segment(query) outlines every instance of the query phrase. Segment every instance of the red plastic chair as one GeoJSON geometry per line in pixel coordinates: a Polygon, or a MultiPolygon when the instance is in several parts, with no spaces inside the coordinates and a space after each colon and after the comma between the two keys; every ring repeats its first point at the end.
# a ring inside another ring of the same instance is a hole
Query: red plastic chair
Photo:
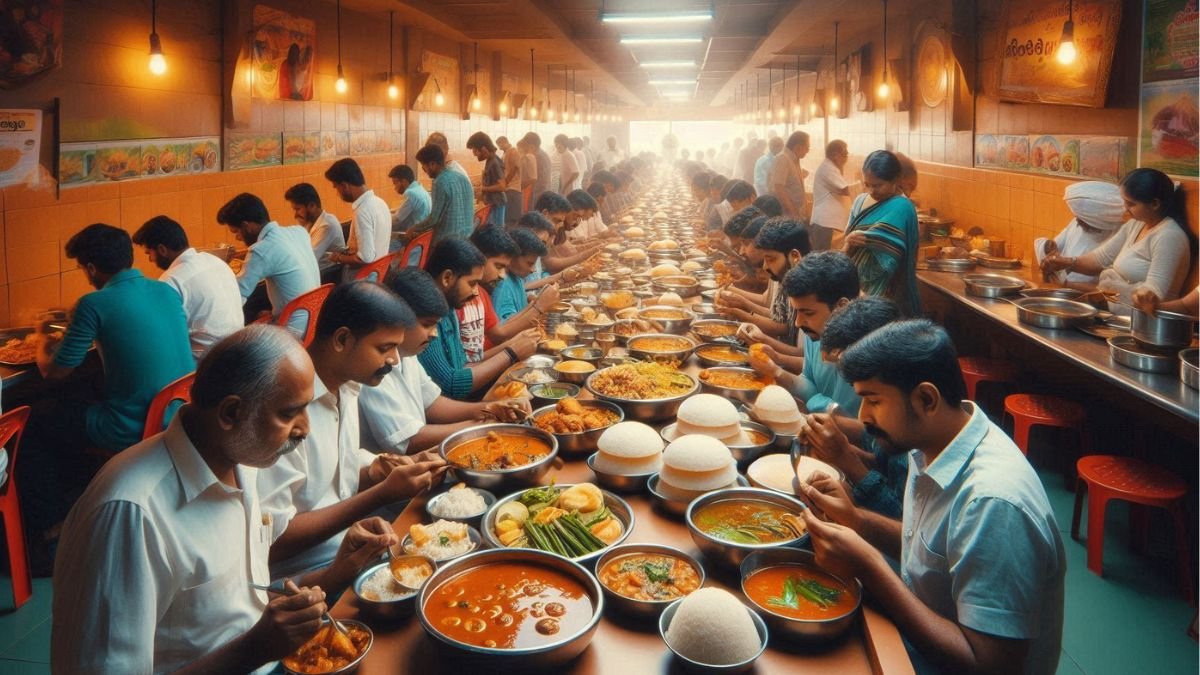
{"type": "Polygon", "coordinates": [[[406,267],[413,266],[423,268],[429,253],[431,247],[432,237],[432,229],[420,235],[411,241],[403,250],[400,255],[401,265],[406,267]]]}
{"type": "Polygon", "coordinates": [[[393,261],[397,258],[397,254],[393,253],[384,256],[373,262],[363,266],[355,275],[355,280],[361,280],[365,279],[382,283],[393,261]]]}
{"type": "Polygon", "coordinates": [[[959,363],[967,388],[967,396],[969,400],[976,401],[977,387],[981,382],[1015,383],[1017,378],[1017,368],[1012,362],[1004,360],[980,357],[959,357],[959,363]]]}
{"type": "Polygon", "coordinates": [[[15,608],[19,608],[28,601],[32,594],[32,577],[27,555],[16,478],[17,454],[21,436],[29,417],[31,408],[23,405],[0,416],[0,446],[7,448],[8,460],[8,478],[6,483],[0,487],[0,517],[3,521],[11,576],[11,585],[15,608]]]}
{"type": "Polygon", "coordinates": [[[166,414],[171,403],[178,401],[189,403],[191,399],[191,388],[196,375],[194,371],[167,385],[153,399],[148,410],[143,435],[143,440],[163,431],[169,423],[166,414]]]}
{"type": "Polygon", "coordinates": [[[532,184],[523,189],[522,194],[522,208],[523,212],[529,212],[531,205],[533,190],[533,186],[532,184]]]}
{"type": "Polygon", "coordinates": [[[1174,522],[1178,566],[1181,586],[1188,601],[1195,604],[1191,561],[1189,525],[1185,502],[1189,490],[1186,481],[1166,470],[1143,460],[1127,457],[1104,455],[1091,455],[1080,459],[1077,463],[1076,495],[1071,532],[1073,538],[1078,539],[1083,499],[1088,493],[1087,554],[1087,569],[1102,577],[1105,510],[1108,502],[1114,498],[1134,504],[1165,509],[1171,514],[1174,522]]]}
{"type": "Polygon", "coordinates": [[[474,226],[477,228],[486,223],[490,216],[492,205],[485,205],[475,211],[474,218],[474,226]]]}
{"type": "Polygon", "coordinates": [[[303,346],[308,347],[314,337],[320,309],[325,300],[334,288],[334,284],[330,283],[322,285],[315,289],[299,296],[287,304],[274,323],[280,326],[287,327],[290,319],[297,311],[305,311],[308,315],[307,325],[301,340],[303,346]]]}

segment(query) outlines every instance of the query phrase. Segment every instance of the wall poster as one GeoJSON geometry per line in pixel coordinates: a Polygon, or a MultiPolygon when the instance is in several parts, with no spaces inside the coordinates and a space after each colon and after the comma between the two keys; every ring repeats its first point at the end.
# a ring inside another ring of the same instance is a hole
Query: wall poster
{"type": "Polygon", "coordinates": [[[1144,24],[1139,151],[1139,165],[1158,169],[1171,175],[1196,177],[1200,172],[1200,113],[1198,109],[1198,66],[1200,62],[1197,0],[1147,0],[1144,24]]]}
{"type": "Polygon", "coordinates": [[[63,26],[63,0],[7,0],[0,4],[0,89],[13,89],[52,69],[61,65],[63,26]]]}
{"type": "Polygon", "coordinates": [[[39,177],[38,164],[43,126],[42,111],[34,109],[9,109],[0,111],[0,187],[25,183],[33,184],[37,182],[39,177]]]}
{"type": "Polygon", "coordinates": [[[294,16],[286,12],[261,5],[255,5],[253,14],[254,28],[252,39],[253,82],[256,96],[271,100],[311,100],[313,96],[313,78],[315,66],[315,52],[316,30],[314,20],[294,16]]]}
{"type": "Polygon", "coordinates": [[[1013,0],[1009,7],[1000,49],[999,96],[1004,100],[1098,107],[1104,107],[1121,13],[1120,0],[1078,0],[1073,3],[1074,39],[1078,55],[1073,64],[1065,65],[1057,60],[1056,53],[1068,15],[1068,3],[1047,3],[1042,0],[1013,0]]]}

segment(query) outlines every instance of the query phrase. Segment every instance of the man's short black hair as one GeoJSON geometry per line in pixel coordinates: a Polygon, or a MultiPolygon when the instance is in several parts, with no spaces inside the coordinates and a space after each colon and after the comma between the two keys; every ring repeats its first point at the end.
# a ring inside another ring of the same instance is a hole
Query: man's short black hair
{"type": "Polygon", "coordinates": [[[406,180],[410,183],[416,182],[416,175],[412,168],[405,164],[395,165],[389,172],[387,176],[391,179],[401,179],[406,180]]]}
{"type": "Polygon", "coordinates": [[[714,175],[706,171],[699,171],[692,176],[691,185],[694,189],[703,190],[708,190],[713,176],[714,175]]]}
{"type": "Polygon", "coordinates": [[[554,137],[553,141],[556,146],[561,145],[569,149],[569,138],[564,134],[559,134],[554,137]]]}
{"type": "Polygon", "coordinates": [[[93,264],[98,272],[111,275],[131,267],[133,262],[133,254],[132,243],[129,235],[124,229],[101,223],[94,223],[74,234],[65,245],[67,258],[77,260],[80,265],[93,264]]]}
{"type": "Polygon", "coordinates": [[[788,296],[796,298],[815,295],[818,301],[831,308],[842,298],[852,300],[858,297],[860,292],[860,283],[856,265],[841,251],[823,251],[804,255],[803,259],[787,273],[782,284],[788,296]]]}
{"type": "Polygon", "coordinates": [[[749,200],[755,198],[756,194],[754,187],[749,183],[743,180],[737,179],[727,182],[722,191],[722,198],[730,202],[749,200]]]}
{"type": "Polygon", "coordinates": [[[306,182],[302,182],[292,186],[285,192],[284,197],[290,203],[302,206],[313,205],[321,209],[321,200],[319,194],[314,186],[306,182]]]}
{"type": "Polygon", "coordinates": [[[515,227],[518,228],[525,228],[534,231],[543,231],[552,235],[555,234],[556,229],[553,223],[543,214],[537,211],[531,211],[522,215],[518,220],[515,227]]]}
{"type": "Polygon", "coordinates": [[[484,148],[493,153],[497,152],[497,148],[488,134],[482,131],[479,131],[472,134],[468,139],[466,145],[468,149],[484,148]]]}
{"type": "Polygon", "coordinates": [[[358,280],[336,286],[322,305],[317,321],[315,340],[327,339],[342,327],[348,328],[353,336],[360,339],[382,328],[411,327],[416,326],[416,316],[405,302],[395,293],[372,281],[358,280]]]}
{"type": "Polygon", "coordinates": [[[620,182],[615,174],[607,169],[595,172],[592,176],[592,181],[600,183],[613,188],[615,191],[619,186],[620,182]]]}
{"type": "Polygon", "coordinates": [[[934,385],[948,405],[957,406],[966,398],[966,388],[953,342],[943,328],[923,318],[890,323],[858,340],[842,354],[838,366],[843,379],[851,384],[876,378],[883,383],[897,388],[904,394],[910,394],[923,381],[934,385]]]}
{"type": "Polygon", "coordinates": [[[854,299],[846,305],[835,310],[828,319],[822,332],[820,342],[822,351],[844,350],[868,334],[888,324],[903,318],[898,305],[892,299],[881,296],[867,296],[854,299]]]}
{"type": "Polygon", "coordinates": [[[723,194],[724,189],[729,180],[727,177],[718,174],[710,176],[708,188],[710,190],[717,190],[719,194],[723,194]]]}
{"type": "Polygon", "coordinates": [[[806,226],[801,222],[786,218],[771,218],[761,229],[755,240],[755,246],[765,251],[775,251],[786,254],[793,250],[797,250],[803,255],[808,255],[811,250],[810,240],[806,226]]]}
{"type": "Polygon", "coordinates": [[[781,216],[783,212],[782,205],[776,197],[772,195],[767,194],[756,197],[753,205],[757,208],[765,215],[772,218],[781,216]]]}
{"type": "Polygon", "coordinates": [[[607,194],[607,190],[604,184],[599,182],[591,182],[586,189],[587,194],[591,196],[595,200],[603,199],[607,194]]]}
{"type": "Polygon", "coordinates": [[[519,249],[519,255],[522,256],[532,255],[543,256],[548,253],[548,248],[531,230],[523,228],[516,228],[510,232],[511,238],[519,249]]]}
{"type": "Polygon", "coordinates": [[[343,158],[334,162],[325,173],[325,178],[333,183],[343,183],[354,186],[360,187],[365,185],[365,180],[363,172],[357,162],[351,158],[343,158]]]}
{"type": "Polygon", "coordinates": [[[597,210],[599,207],[595,200],[587,191],[580,189],[576,189],[567,194],[566,198],[573,210],[597,210]]]}
{"type": "Polygon", "coordinates": [[[422,164],[435,164],[444,165],[446,160],[445,152],[437,145],[430,144],[423,147],[417,152],[415,157],[418,162],[422,164]]]}
{"type": "Polygon", "coordinates": [[[244,222],[251,222],[261,225],[265,225],[271,220],[267,208],[260,198],[250,193],[240,193],[230,200],[218,210],[217,219],[218,223],[231,227],[241,228],[244,222]]]}
{"type": "MultiPolygon", "coordinates": [[[[740,236],[744,239],[752,241],[756,239],[763,226],[769,221],[768,217],[760,213],[749,222],[742,231],[740,236]]],[[[755,207],[746,207],[750,209],[755,207]]]]}
{"type": "Polygon", "coordinates": [[[788,138],[785,144],[785,147],[790,150],[794,149],[797,145],[809,143],[809,135],[803,131],[794,131],[788,138]]]}
{"type": "Polygon", "coordinates": [[[164,246],[171,251],[184,251],[189,247],[188,238],[182,226],[176,221],[165,215],[158,215],[145,222],[132,237],[133,244],[149,248],[155,248],[160,245],[164,246]]]}
{"type": "Polygon", "coordinates": [[[722,228],[723,233],[731,238],[738,237],[742,237],[745,230],[753,220],[762,216],[761,212],[751,206],[742,209],[732,215],[722,228]]]}
{"type": "Polygon", "coordinates": [[[455,237],[451,237],[441,241],[432,249],[426,262],[425,269],[432,277],[438,277],[445,271],[449,270],[457,277],[468,275],[475,269],[483,266],[486,260],[483,254],[472,244],[467,240],[455,237]]]}
{"type": "Polygon", "coordinates": [[[534,211],[552,213],[566,213],[572,210],[571,205],[566,198],[558,193],[550,191],[546,191],[541,194],[536,201],[533,209],[534,211]]]}
{"type": "Polygon", "coordinates": [[[397,295],[403,298],[418,319],[431,318],[442,319],[450,310],[444,295],[428,272],[417,267],[408,266],[395,269],[389,273],[385,279],[384,285],[397,295]]]}
{"type": "Polygon", "coordinates": [[[479,228],[470,236],[470,242],[487,258],[502,256],[514,257],[520,255],[520,249],[502,225],[491,224],[479,228]]]}
{"type": "Polygon", "coordinates": [[[542,142],[540,137],[537,133],[530,131],[523,136],[522,141],[530,145],[536,149],[540,149],[542,142]]]}

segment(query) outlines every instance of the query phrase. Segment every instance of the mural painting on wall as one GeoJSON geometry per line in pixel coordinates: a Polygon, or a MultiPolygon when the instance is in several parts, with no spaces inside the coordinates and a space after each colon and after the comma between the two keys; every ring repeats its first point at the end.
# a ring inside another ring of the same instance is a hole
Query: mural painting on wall
{"type": "Polygon", "coordinates": [[[315,48],[316,28],[313,20],[295,16],[284,11],[261,5],[255,5],[253,14],[254,28],[252,43],[253,79],[256,96],[268,99],[311,101],[313,95],[313,81],[315,66],[315,48]]]}
{"type": "Polygon", "coordinates": [[[418,100],[423,110],[439,110],[434,101],[436,93],[441,92],[446,102],[441,109],[453,109],[457,106],[460,78],[459,68],[457,59],[428,51],[423,51],[421,58],[421,70],[430,76],[418,100]]]}
{"type": "Polygon", "coordinates": [[[143,141],[122,141],[99,143],[65,143],[59,147],[59,181],[62,188],[90,183],[216,172],[220,169],[220,140],[216,137],[187,138],[154,139],[143,141]]]}
{"type": "Polygon", "coordinates": [[[14,89],[60,65],[61,61],[63,26],[63,0],[7,0],[0,4],[0,89],[14,89]]]}
{"type": "Polygon", "coordinates": [[[227,168],[232,170],[270,166],[279,166],[282,162],[282,135],[278,133],[228,133],[226,139],[226,145],[227,168]]]}
{"type": "Polygon", "coordinates": [[[37,183],[40,174],[38,161],[41,143],[42,123],[42,111],[27,109],[0,109],[0,187],[24,183],[37,183]]]}
{"type": "Polygon", "coordinates": [[[1004,100],[1100,107],[1104,107],[1117,33],[1121,17],[1120,0],[1079,0],[1073,3],[1074,39],[1078,55],[1073,64],[1065,65],[1057,60],[1056,53],[1068,12],[1067,3],[1047,3],[1042,0],[1013,0],[1009,7],[1000,49],[999,96],[1004,100]]]}
{"type": "Polygon", "coordinates": [[[1132,149],[1128,139],[1121,137],[1054,135],[997,135],[983,134],[977,138],[975,165],[984,168],[997,168],[1075,178],[1083,177],[1100,180],[1117,181],[1132,168],[1132,149]]]}
{"type": "Polygon", "coordinates": [[[1170,174],[1182,176],[1197,176],[1200,156],[1200,115],[1198,111],[1198,89],[1200,82],[1197,78],[1200,53],[1197,0],[1147,0],[1142,63],[1141,111],[1139,153],[1139,165],[1156,168],[1170,174]]]}

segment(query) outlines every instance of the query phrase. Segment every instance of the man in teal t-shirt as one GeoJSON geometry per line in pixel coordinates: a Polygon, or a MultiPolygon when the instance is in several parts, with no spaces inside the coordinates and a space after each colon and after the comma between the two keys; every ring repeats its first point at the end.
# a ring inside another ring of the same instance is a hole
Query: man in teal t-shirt
{"type": "Polygon", "coordinates": [[[520,249],[520,254],[511,260],[506,277],[500,280],[492,296],[494,309],[499,320],[503,322],[525,309],[528,304],[525,287],[525,277],[531,273],[537,260],[548,252],[546,245],[530,230],[523,228],[516,228],[509,231],[510,236],[520,249]]]}
{"type": "Polygon", "coordinates": [[[120,228],[97,223],[83,229],[66,242],[66,257],[75,259],[96,291],[84,295],[75,305],[68,328],[59,338],[46,323],[40,326],[37,366],[46,380],[61,380],[81,366],[94,342],[103,363],[103,384],[98,399],[86,400],[79,392],[87,387],[71,386],[70,395],[36,403],[18,455],[21,466],[21,502],[32,533],[59,523],[90,477],[80,472],[79,467],[90,465],[84,450],[94,446],[108,452],[118,452],[141,441],[150,402],[168,384],[194,370],[185,313],[179,295],[169,285],[148,278],[132,267],[133,253],[130,235],[120,228]]]}

